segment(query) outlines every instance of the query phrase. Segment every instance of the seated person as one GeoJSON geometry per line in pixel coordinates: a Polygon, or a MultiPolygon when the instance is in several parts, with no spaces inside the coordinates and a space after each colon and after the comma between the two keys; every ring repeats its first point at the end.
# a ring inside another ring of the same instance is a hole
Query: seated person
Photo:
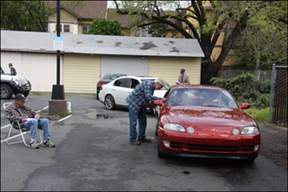
{"type": "MultiPolygon", "coordinates": [[[[42,129],[43,131],[44,143],[43,141],[44,146],[52,148],[55,147],[55,143],[54,145],[50,140],[51,136],[50,137],[49,126],[49,120],[45,118],[40,119],[40,115],[38,114],[29,107],[25,105],[25,101],[28,99],[22,94],[17,94],[15,97],[15,102],[13,103],[5,109],[5,115],[7,119],[11,122],[14,121],[19,121],[19,123],[22,128],[26,128],[30,130],[31,137],[30,148],[34,149],[38,149],[39,147],[35,140],[37,137],[38,132],[37,129],[38,127],[42,129]]],[[[19,128],[17,127],[13,127],[17,129],[19,128]]],[[[16,123],[15,126],[17,126],[16,123]]]]}
{"type": "Polygon", "coordinates": [[[210,92],[206,98],[206,101],[202,104],[205,105],[217,105],[215,106],[220,105],[222,105],[221,99],[221,95],[220,92],[211,92],[211,94],[210,92]]]}
{"type": "Polygon", "coordinates": [[[177,92],[174,96],[173,95],[170,101],[169,102],[170,105],[189,105],[189,98],[187,94],[184,93],[186,92],[178,91],[177,92]]]}

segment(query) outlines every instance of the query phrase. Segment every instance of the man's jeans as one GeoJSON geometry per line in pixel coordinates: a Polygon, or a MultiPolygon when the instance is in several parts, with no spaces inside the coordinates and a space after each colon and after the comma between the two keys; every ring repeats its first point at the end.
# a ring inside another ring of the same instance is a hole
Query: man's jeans
{"type": "Polygon", "coordinates": [[[29,129],[31,134],[31,138],[36,138],[38,133],[37,129],[38,127],[42,129],[43,130],[43,134],[44,140],[48,140],[52,137],[50,137],[49,126],[49,120],[45,118],[41,119],[39,121],[36,119],[29,120],[24,122],[23,127],[29,129]]]}
{"type": "Polygon", "coordinates": [[[138,137],[141,138],[145,138],[145,134],[147,123],[146,113],[146,109],[145,108],[141,108],[141,110],[137,113],[130,108],[128,106],[129,112],[130,134],[130,141],[132,141],[136,140],[137,136],[137,132],[136,128],[137,124],[137,120],[139,120],[139,133],[138,137]]]}

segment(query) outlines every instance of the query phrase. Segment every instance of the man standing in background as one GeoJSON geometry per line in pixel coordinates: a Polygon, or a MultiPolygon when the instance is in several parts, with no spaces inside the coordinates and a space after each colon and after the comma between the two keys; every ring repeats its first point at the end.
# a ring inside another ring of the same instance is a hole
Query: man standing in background
{"type": "Polygon", "coordinates": [[[177,84],[183,85],[184,84],[188,84],[189,85],[190,84],[190,80],[189,75],[185,73],[185,69],[182,68],[180,71],[180,74],[178,79],[178,83],[177,84]]]}
{"type": "Polygon", "coordinates": [[[9,63],[8,65],[10,69],[10,75],[12,75],[16,76],[17,74],[16,70],[13,66],[12,63],[9,63]]]}

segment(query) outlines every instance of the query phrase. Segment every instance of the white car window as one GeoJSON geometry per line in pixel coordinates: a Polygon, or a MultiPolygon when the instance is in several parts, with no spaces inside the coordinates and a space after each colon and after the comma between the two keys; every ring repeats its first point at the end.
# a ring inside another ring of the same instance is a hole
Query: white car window
{"type": "Polygon", "coordinates": [[[131,77],[130,84],[132,89],[134,89],[141,83],[136,79],[132,79],[131,77]]]}
{"type": "Polygon", "coordinates": [[[130,88],[130,80],[127,78],[122,78],[124,79],[120,79],[114,82],[114,86],[123,87],[130,88]]]}

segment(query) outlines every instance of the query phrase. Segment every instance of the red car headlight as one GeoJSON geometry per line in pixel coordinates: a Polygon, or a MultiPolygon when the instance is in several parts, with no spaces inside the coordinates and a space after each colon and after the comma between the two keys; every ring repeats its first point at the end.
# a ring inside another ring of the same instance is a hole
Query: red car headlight
{"type": "Polygon", "coordinates": [[[241,131],[241,135],[249,135],[258,134],[259,132],[258,128],[253,126],[248,126],[250,127],[244,127],[241,131]]]}
{"type": "Polygon", "coordinates": [[[179,124],[166,123],[163,128],[166,130],[174,131],[179,132],[186,132],[185,128],[181,125],[179,124]]]}

